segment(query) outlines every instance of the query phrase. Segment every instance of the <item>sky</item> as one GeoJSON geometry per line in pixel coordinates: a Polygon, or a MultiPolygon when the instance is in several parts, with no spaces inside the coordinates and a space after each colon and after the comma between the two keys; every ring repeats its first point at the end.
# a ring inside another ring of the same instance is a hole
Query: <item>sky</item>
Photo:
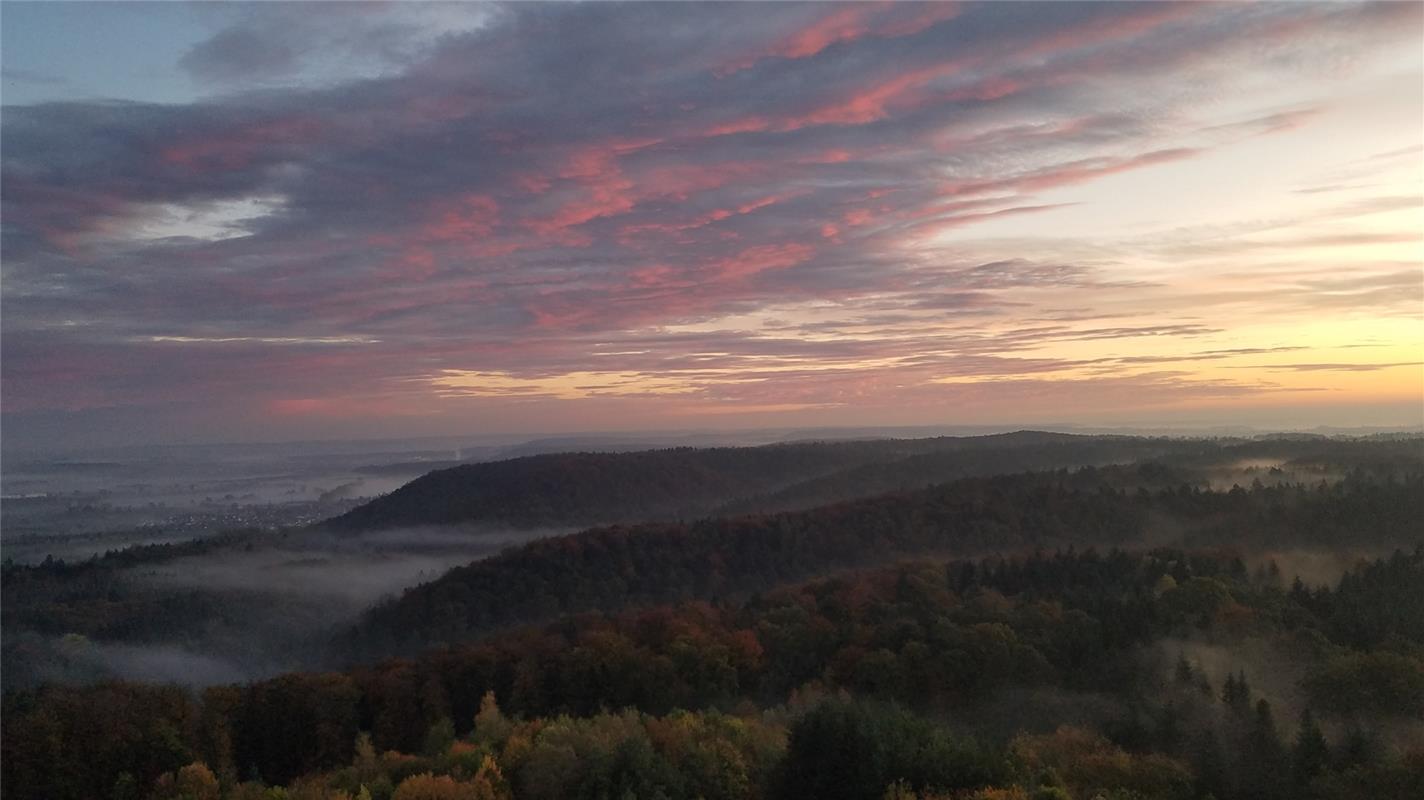
{"type": "Polygon", "coordinates": [[[5,446],[788,426],[1088,424],[1092,425],[1417,426],[1424,422],[1424,11],[1420,3],[567,3],[6,3],[0,4],[0,272],[0,401],[5,446]]]}

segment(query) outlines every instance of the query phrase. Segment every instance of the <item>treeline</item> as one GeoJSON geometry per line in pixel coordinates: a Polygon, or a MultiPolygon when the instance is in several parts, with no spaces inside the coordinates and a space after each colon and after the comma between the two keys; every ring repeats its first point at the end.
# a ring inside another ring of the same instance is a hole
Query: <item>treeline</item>
{"type": "Polygon", "coordinates": [[[370,611],[346,643],[353,656],[388,654],[464,640],[497,628],[589,610],[737,596],[824,573],[925,554],[972,555],[1070,546],[1120,547],[1158,539],[1208,545],[1373,548],[1407,547],[1418,541],[1418,521],[1424,518],[1424,477],[1374,479],[1364,473],[1329,485],[1264,485],[1214,492],[1191,486],[1152,490],[1172,470],[1150,465],[967,479],[942,486],[798,512],[706,520],[693,523],[606,527],[537,541],[452,571],[370,611]]]}
{"type": "Polygon", "coordinates": [[[492,524],[528,528],[582,525],[703,513],[720,502],[878,458],[886,458],[907,445],[883,442],[871,443],[780,445],[752,448],[678,448],[625,453],[558,453],[473,464],[433,471],[390,493],[327,522],[336,531],[437,524],[492,524]]]}
{"type": "Polygon", "coordinates": [[[739,448],[688,448],[610,453],[557,453],[465,465],[435,471],[326,523],[336,531],[435,524],[488,524],[526,528],[582,526],[801,509],[976,476],[1155,461],[1192,473],[1181,479],[1195,484],[1208,479],[1206,471],[1236,470],[1239,464],[1269,458],[1306,475],[1356,471],[1377,475],[1418,472],[1424,464],[1424,439],[1346,440],[1311,437],[1215,440],[1073,435],[1027,431],[989,436],[838,442],[803,442],[739,448]]]}
{"type": "Polygon", "coordinates": [[[0,658],[6,687],[29,686],[43,678],[66,674],[72,680],[92,680],[93,666],[82,659],[70,664],[68,645],[90,642],[133,644],[196,641],[221,626],[242,622],[242,618],[272,612],[281,598],[200,588],[167,586],[146,580],[138,569],[181,558],[244,551],[278,545],[294,532],[244,529],[184,542],[141,545],[74,562],[52,559],[31,566],[6,562],[0,569],[0,627],[6,633],[0,645],[0,658]]]}
{"type": "Polygon", "coordinates": [[[793,484],[786,488],[732,501],[716,510],[719,516],[774,512],[804,509],[893,492],[909,491],[970,477],[1165,460],[1191,460],[1205,453],[1219,454],[1221,447],[1215,442],[1121,437],[1088,437],[1026,432],[1009,436],[978,439],[938,440],[946,443],[930,451],[911,454],[895,460],[859,465],[793,484]]]}
{"type": "Polygon", "coordinates": [[[348,530],[435,524],[494,524],[527,528],[559,527],[686,518],[720,512],[800,508],[970,476],[1112,463],[1219,449],[1210,442],[1025,432],[978,437],[840,442],[809,442],[734,448],[687,448],[611,453],[558,453],[439,469],[328,522],[333,529],[348,530]]]}
{"type": "Polygon", "coordinates": [[[1414,622],[1386,626],[1361,640],[1355,620],[1382,620],[1424,602],[1424,550],[1398,554],[1352,571],[1332,589],[1283,584],[1278,569],[1251,570],[1235,556],[1161,550],[1144,554],[1087,551],[1007,559],[909,564],[783,588],[734,604],[685,603],[646,610],[588,614],[462,646],[341,673],[293,674],[245,686],[212,687],[198,699],[176,688],[115,684],[6,694],[3,713],[4,786],[17,797],[258,797],[265,784],[287,784],[292,797],[559,797],[903,797],[994,790],[986,798],[1055,790],[1068,797],[1190,798],[1409,797],[1424,784],[1424,755],[1395,732],[1424,720],[1424,643],[1414,622]],[[1307,668],[1301,712],[1282,719],[1242,665],[1154,657],[1191,640],[1262,643],[1307,668]],[[1052,707],[1006,720],[1007,699],[1022,691],[1111,700],[1101,718],[1084,730],[1058,730],[1060,713],[1052,707]]]}
{"type": "Polygon", "coordinates": [[[1351,473],[1379,477],[1424,472],[1424,440],[1382,441],[1351,441],[1310,437],[1300,439],[1238,440],[1181,440],[1132,437],[1076,437],[1027,433],[995,441],[994,447],[972,439],[979,447],[946,448],[909,455],[898,460],[860,465],[751,498],[735,501],[719,509],[719,514],[744,514],[800,509],[884,493],[918,489],[967,477],[1131,463],[1160,465],[1158,480],[1174,484],[1208,485],[1224,474],[1237,474],[1245,484],[1256,471],[1275,482],[1330,477],[1351,473]],[[1250,464],[1265,460],[1278,462],[1279,467],[1263,469],[1250,464]]]}
{"type": "Polygon", "coordinates": [[[249,550],[281,543],[292,531],[271,532],[253,528],[234,530],[186,541],[137,545],[72,562],[51,558],[32,565],[5,561],[0,567],[0,590],[4,591],[0,611],[0,622],[7,631],[28,630],[50,634],[78,633],[104,639],[139,640],[174,631],[174,616],[180,612],[185,620],[206,618],[214,611],[217,600],[197,591],[158,592],[141,590],[123,575],[124,570],[227,550],[249,550]]]}

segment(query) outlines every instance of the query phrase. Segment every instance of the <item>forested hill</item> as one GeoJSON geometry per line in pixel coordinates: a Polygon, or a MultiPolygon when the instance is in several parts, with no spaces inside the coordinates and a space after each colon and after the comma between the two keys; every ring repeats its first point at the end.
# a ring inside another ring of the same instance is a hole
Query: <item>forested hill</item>
{"type": "Polygon", "coordinates": [[[575,612],[753,592],[826,572],[927,553],[969,555],[1069,546],[1137,546],[1151,542],[1206,546],[1410,548],[1419,541],[1418,520],[1424,519],[1424,477],[1376,479],[1362,472],[1333,485],[1275,485],[1216,492],[1174,483],[1178,475],[1159,464],[1134,467],[969,479],[935,487],[797,512],[705,520],[694,523],[604,527],[573,535],[540,540],[452,571],[369,611],[348,642],[353,655],[368,656],[463,640],[496,628],[575,612]]]}
{"type": "Polygon", "coordinates": [[[561,453],[458,466],[429,473],[394,492],[327,522],[329,528],[345,530],[436,524],[491,524],[527,528],[580,526],[696,517],[733,507],[737,512],[802,508],[968,476],[1126,462],[1217,449],[1213,443],[1109,436],[1082,436],[1037,432],[1023,432],[991,436],[842,442],[807,442],[736,448],[685,448],[613,453],[561,453]]]}
{"type": "Polygon", "coordinates": [[[922,562],[840,575],[717,606],[696,602],[576,617],[494,636],[473,644],[339,672],[289,674],[251,684],[210,687],[198,697],[180,687],[114,683],[81,688],[53,685],[4,694],[0,741],[6,797],[246,800],[672,798],[719,800],[1087,800],[1358,800],[1415,800],[1424,795],[1424,757],[1415,734],[1424,712],[1424,552],[1402,553],[1357,567],[1332,587],[1308,588],[1270,565],[1251,571],[1233,555],[1160,550],[1143,553],[1081,551],[978,561],[922,562]]]}
{"type": "Polygon", "coordinates": [[[897,460],[862,464],[754,497],[731,502],[716,511],[722,516],[804,509],[850,499],[919,488],[963,478],[1039,470],[1053,470],[1083,465],[1099,466],[1149,461],[1172,466],[1183,476],[1201,484],[1230,486],[1233,481],[1249,483],[1258,471],[1274,482],[1319,481],[1353,470],[1373,475],[1410,474],[1424,469],[1424,441],[1417,438],[1344,440],[1305,435],[1292,437],[1273,436],[1250,439],[1177,440],[1130,437],[1072,437],[972,449],[939,449],[908,455],[897,460]]]}

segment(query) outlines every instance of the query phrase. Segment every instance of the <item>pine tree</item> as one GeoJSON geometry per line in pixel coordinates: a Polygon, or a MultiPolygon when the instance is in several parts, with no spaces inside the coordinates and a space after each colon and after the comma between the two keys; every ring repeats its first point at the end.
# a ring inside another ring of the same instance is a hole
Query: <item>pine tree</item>
{"type": "Polygon", "coordinates": [[[1219,742],[1214,731],[1209,728],[1203,730],[1192,749],[1191,757],[1193,768],[1197,778],[1197,793],[1204,795],[1224,796],[1227,789],[1226,773],[1219,742]]]}
{"type": "Polygon", "coordinates": [[[1285,770],[1284,755],[1269,702],[1263,698],[1257,702],[1251,727],[1246,736],[1238,764],[1238,768],[1242,786],[1246,796],[1263,800],[1280,797],[1286,788],[1280,779],[1285,770]]]}
{"type": "Polygon", "coordinates": [[[1244,716],[1251,706],[1251,697],[1252,693],[1244,671],[1240,671],[1235,675],[1229,674],[1223,688],[1222,700],[1234,711],[1244,716]]]}
{"type": "Polygon", "coordinates": [[[1312,778],[1322,772],[1329,763],[1329,749],[1321,729],[1314,719],[1310,709],[1306,708],[1302,713],[1299,728],[1292,751],[1293,770],[1298,785],[1303,786],[1312,778]]]}
{"type": "Polygon", "coordinates": [[[1223,685],[1221,699],[1228,707],[1234,707],[1237,701],[1238,691],[1235,674],[1228,673],[1223,685]]]}
{"type": "Polygon", "coordinates": [[[1251,744],[1257,755],[1263,760],[1275,761],[1280,756],[1282,749],[1277,729],[1275,724],[1271,707],[1268,701],[1263,698],[1257,702],[1255,709],[1256,713],[1254,723],[1250,734],[1251,744]]]}
{"type": "Polygon", "coordinates": [[[1199,673],[1198,680],[1198,689],[1203,696],[1207,698],[1211,698],[1215,696],[1215,692],[1210,680],[1205,673],[1199,673]]]}
{"type": "Polygon", "coordinates": [[[449,750],[455,739],[455,732],[452,721],[447,717],[441,717],[431,724],[426,733],[422,749],[425,755],[433,757],[442,755],[449,750]]]}
{"type": "Polygon", "coordinates": [[[1182,734],[1181,713],[1175,702],[1169,700],[1165,705],[1162,712],[1162,718],[1157,737],[1160,748],[1166,752],[1175,753],[1181,744],[1182,734]]]}
{"type": "Polygon", "coordinates": [[[1372,765],[1380,759],[1382,750],[1381,742],[1375,732],[1353,725],[1346,733],[1339,749],[1339,768],[1372,765]]]}
{"type": "Polygon", "coordinates": [[[1184,686],[1189,686],[1193,684],[1194,673],[1191,664],[1187,659],[1184,654],[1180,654],[1175,669],[1175,679],[1178,684],[1184,686]]]}

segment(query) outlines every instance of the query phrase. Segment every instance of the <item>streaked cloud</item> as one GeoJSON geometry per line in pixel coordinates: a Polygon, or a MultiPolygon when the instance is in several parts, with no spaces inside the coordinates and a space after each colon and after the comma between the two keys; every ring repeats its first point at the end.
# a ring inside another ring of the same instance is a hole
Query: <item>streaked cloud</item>
{"type": "Polygon", "coordinates": [[[6,107],[3,120],[4,402],[9,420],[72,412],[171,415],[176,401],[239,420],[337,418],[358,432],[383,417],[417,418],[455,430],[482,423],[539,428],[553,403],[568,427],[617,427],[637,418],[692,425],[711,409],[746,408],[748,425],[791,412],[827,421],[1067,418],[1100,406],[1153,410],[1332,391],[1355,403],[1398,402],[1424,385],[1397,368],[1420,343],[1424,208],[1418,126],[1404,127],[1421,85],[1418,4],[646,4],[260,4],[203,9],[204,31],[171,67],[211,90],[192,102],[63,101],[6,107]],[[1330,382],[1345,370],[1315,369],[1317,383],[1290,382],[1254,357],[1289,352],[1298,365],[1331,365],[1360,343],[1386,348],[1372,364],[1393,383],[1330,382]]]}

